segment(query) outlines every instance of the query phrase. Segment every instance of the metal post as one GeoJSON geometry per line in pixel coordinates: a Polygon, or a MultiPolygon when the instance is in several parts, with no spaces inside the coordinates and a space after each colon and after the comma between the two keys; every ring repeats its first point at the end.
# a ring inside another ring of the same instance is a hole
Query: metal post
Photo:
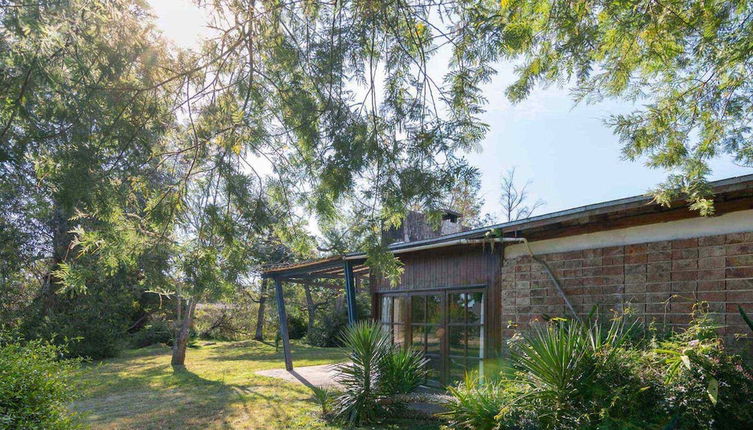
{"type": "Polygon", "coordinates": [[[352,262],[347,260],[344,263],[345,290],[349,324],[355,323],[357,317],[356,312],[356,296],[355,283],[352,262]]]}
{"type": "Polygon", "coordinates": [[[284,357],[286,370],[291,371],[293,370],[293,366],[290,347],[287,318],[281,282],[278,278],[274,278],[275,286],[276,300],[280,325],[280,332],[283,344],[284,357]]]}

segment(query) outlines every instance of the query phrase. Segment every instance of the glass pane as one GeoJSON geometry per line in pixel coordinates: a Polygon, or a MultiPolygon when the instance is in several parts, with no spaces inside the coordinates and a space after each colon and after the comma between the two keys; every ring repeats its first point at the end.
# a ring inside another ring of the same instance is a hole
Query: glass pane
{"type": "Polygon", "coordinates": [[[441,354],[440,343],[440,332],[442,329],[438,326],[434,326],[432,327],[428,327],[427,353],[434,354],[441,354]]]}
{"type": "Polygon", "coordinates": [[[391,323],[392,307],[392,297],[382,297],[381,310],[381,321],[384,323],[391,323]]]}
{"type": "Polygon", "coordinates": [[[442,319],[441,302],[441,296],[437,295],[426,296],[427,304],[427,311],[426,315],[427,319],[427,322],[434,324],[440,324],[442,319]]]}
{"type": "Polygon", "coordinates": [[[428,359],[429,360],[427,366],[428,372],[427,379],[430,385],[439,385],[439,383],[441,372],[441,361],[439,357],[429,356],[428,359]]]}
{"type": "Polygon", "coordinates": [[[457,382],[461,380],[465,377],[466,368],[464,359],[454,358],[450,358],[450,373],[449,378],[451,383],[457,382]]]}
{"type": "Polygon", "coordinates": [[[464,334],[465,328],[461,326],[448,326],[448,337],[449,353],[450,355],[463,356],[465,355],[465,345],[464,334]]]}
{"type": "Polygon", "coordinates": [[[393,325],[393,343],[397,345],[401,345],[401,346],[405,344],[406,329],[406,325],[393,325]]]}
{"type": "Polygon", "coordinates": [[[425,296],[412,296],[412,313],[411,315],[413,323],[421,323],[425,322],[425,296]]]}
{"type": "Polygon", "coordinates": [[[412,345],[417,349],[424,351],[425,341],[425,332],[426,326],[412,326],[412,345]]]}
{"type": "Polygon", "coordinates": [[[406,319],[407,313],[407,304],[408,298],[403,296],[399,296],[394,298],[394,302],[393,307],[394,308],[393,315],[393,319],[395,323],[404,323],[406,319]]]}
{"type": "Polygon", "coordinates": [[[483,358],[483,332],[482,328],[477,326],[478,327],[467,327],[468,339],[468,357],[473,358],[479,359],[483,358]]]}
{"type": "Polygon", "coordinates": [[[464,314],[465,306],[466,296],[465,292],[460,294],[450,294],[448,297],[449,302],[448,304],[449,306],[448,313],[449,311],[448,320],[451,323],[465,322],[465,312],[464,314]]]}
{"type": "Polygon", "coordinates": [[[469,293],[467,297],[468,323],[483,323],[483,293],[479,292],[474,293],[469,293]]]}

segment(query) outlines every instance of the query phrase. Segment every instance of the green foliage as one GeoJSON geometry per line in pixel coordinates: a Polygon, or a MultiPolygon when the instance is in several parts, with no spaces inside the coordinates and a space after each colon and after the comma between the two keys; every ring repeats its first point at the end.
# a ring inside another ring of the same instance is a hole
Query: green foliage
{"type": "Polygon", "coordinates": [[[371,322],[357,322],[346,329],[342,336],[343,343],[349,352],[350,363],[340,365],[337,369],[338,373],[337,380],[344,388],[344,393],[338,397],[335,412],[335,417],[353,425],[359,425],[373,422],[385,417],[387,413],[386,409],[380,402],[384,395],[380,388],[380,366],[392,347],[389,338],[378,323],[371,322]]]}
{"type": "Polygon", "coordinates": [[[703,215],[713,214],[713,202],[706,179],[710,172],[709,161],[724,154],[742,165],[753,166],[753,147],[751,143],[753,86],[747,78],[753,53],[747,36],[753,28],[750,18],[753,7],[749,2],[714,0],[687,0],[618,2],[606,0],[573,3],[565,0],[503,0],[499,2],[470,2],[462,7],[460,27],[465,30],[457,44],[462,59],[490,66],[501,58],[515,63],[517,79],[505,92],[513,103],[525,99],[535,87],[557,84],[570,86],[577,101],[597,102],[609,97],[636,102],[637,109],[631,113],[614,115],[607,121],[623,143],[623,155],[629,160],[644,159],[648,166],[668,170],[669,178],[655,192],[655,199],[664,204],[684,197],[703,215]]]}
{"type": "Polygon", "coordinates": [[[305,337],[307,333],[307,325],[306,321],[302,318],[298,316],[288,315],[288,321],[289,339],[301,339],[305,337]]]}
{"type": "Polygon", "coordinates": [[[753,322],[747,314],[742,307],[743,306],[738,305],[738,310],[741,316],[751,331],[753,332],[753,322]]]}
{"type": "Polygon", "coordinates": [[[347,327],[342,336],[342,341],[349,353],[350,363],[339,365],[337,381],[344,386],[344,391],[336,400],[333,412],[334,419],[346,422],[351,425],[361,425],[378,421],[389,416],[402,407],[401,402],[391,397],[397,394],[407,393],[416,389],[426,375],[426,360],[421,353],[412,350],[402,351],[399,346],[393,346],[389,336],[378,323],[371,321],[361,321],[347,327]],[[400,376],[406,380],[400,381],[400,376]]]}
{"type": "Polygon", "coordinates": [[[449,390],[455,399],[449,404],[447,416],[459,428],[540,429],[615,429],[662,428],[707,429],[748,428],[753,422],[753,413],[748,406],[753,387],[751,372],[737,356],[728,353],[715,332],[717,328],[706,314],[698,312],[694,321],[686,330],[660,340],[640,336],[635,325],[625,323],[623,318],[614,319],[607,327],[591,321],[585,323],[557,320],[546,325],[535,327],[511,344],[512,353],[502,372],[482,379],[470,378],[449,390]]]}
{"type": "Polygon", "coordinates": [[[168,322],[159,318],[150,322],[143,327],[141,329],[130,335],[130,343],[133,347],[140,348],[162,343],[171,346],[174,339],[174,333],[168,322]]]}
{"type": "Polygon", "coordinates": [[[481,430],[492,430],[498,427],[498,416],[507,406],[515,401],[510,391],[506,391],[503,384],[496,380],[483,381],[476,374],[468,373],[462,383],[448,388],[448,393],[454,398],[445,405],[447,410],[443,415],[449,419],[449,424],[454,428],[481,430]]]}
{"type": "Polygon", "coordinates": [[[412,392],[425,382],[428,372],[427,364],[429,360],[423,356],[423,353],[410,347],[406,348],[397,347],[393,347],[385,356],[380,366],[381,374],[380,386],[385,393],[396,394],[402,394],[412,392]]]}
{"type": "Polygon", "coordinates": [[[66,430],[80,427],[68,409],[68,403],[74,399],[76,391],[72,389],[74,372],[77,368],[77,361],[60,359],[65,352],[63,348],[38,340],[25,343],[6,333],[0,333],[0,429],[66,430]]]}
{"type": "Polygon", "coordinates": [[[135,311],[138,304],[136,292],[118,284],[113,285],[95,285],[85,294],[72,292],[64,295],[57,295],[53,303],[45,307],[40,302],[28,309],[26,319],[21,329],[25,337],[32,339],[51,339],[57,344],[67,344],[67,352],[70,356],[97,359],[116,356],[127,344],[126,333],[131,323],[131,314],[135,311]]]}

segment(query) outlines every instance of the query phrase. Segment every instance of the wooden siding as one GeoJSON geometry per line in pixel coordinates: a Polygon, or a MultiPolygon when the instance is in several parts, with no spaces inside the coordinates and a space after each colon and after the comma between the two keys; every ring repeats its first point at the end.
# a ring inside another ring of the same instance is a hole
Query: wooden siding
{"type": "Polygon", "coordinates": [[[387,280],[373,273],[371,282],[373,295],[374,314],[377,319],[380,314],[378,307],[380,294],[429,290],[480,287],[485,287],[486,344],[488,348],[487,356],[491,358],[499,352],[501,330],[499,312],[501,305],[501,294],[498,288],[502,249],[498,243],[492,250],[491,245],[454,246],[397,255],[403,264],[404,271],[399,283],[395,287],[387,280]]]}

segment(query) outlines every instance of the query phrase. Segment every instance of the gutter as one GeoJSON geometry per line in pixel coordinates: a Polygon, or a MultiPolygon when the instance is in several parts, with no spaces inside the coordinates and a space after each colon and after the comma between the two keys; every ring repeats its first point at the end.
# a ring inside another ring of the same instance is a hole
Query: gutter
{"type": "MultiPolygon", "coordinates": [[[[556,289],[575,319],[580,322],[580,319],[564,291],[560,283],[547,263],[534,254],[527,239],[522,237],[513,238],[499,237],[486,239],[458,239],[450,241],[422,245],[406,248],[390,250],[393,255],[410,252],[460,245],[484,244],[495,243],[523,243],[532,259],[544,268],[556,289]]],[[[349,255],[343,257],[344,260],[356,260],[363,259],[365,254],[349,255]]],[[[504,259],[504,247],[502,259],[504,259]]]]}

